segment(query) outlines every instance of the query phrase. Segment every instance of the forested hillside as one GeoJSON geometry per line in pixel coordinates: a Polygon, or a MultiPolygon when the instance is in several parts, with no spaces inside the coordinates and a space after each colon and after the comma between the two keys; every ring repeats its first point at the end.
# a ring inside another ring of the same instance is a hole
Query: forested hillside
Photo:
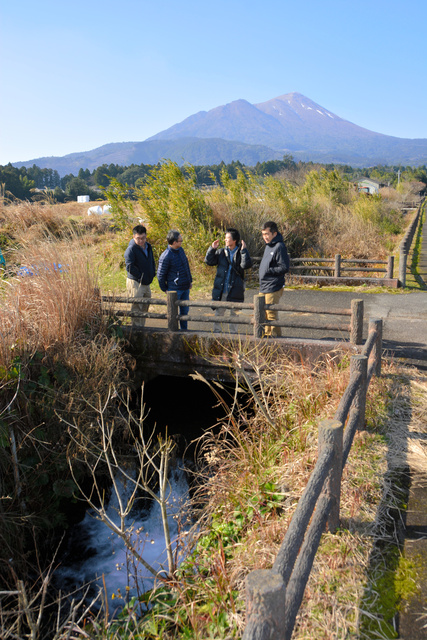
{"type": "MultiPolygon", "coordinates": [[[[124,185],[137,188],[143,185],[154,168],[159,167],[160,163],[156,165],[143,164],[126,166],[115,164],[104,164],[92,170],[80,168],[77,175],[69,174],[61,178],[57,170],[35,166],[17,168],[10,164],[0,167],[0,185],[2,195],[8,200],[41,200],[47,196],[51,201],[63,202],[76,200],[78,195],[89,195],[91,200],[103,198],[102,189],[108,187],[113,178],[124,185]]],[[[236,178],[238,169],[254,176],[261,177],[285,172],[288,177],[298,182],[304,174],[316,169],[336,170],[349,182],[365,177],[373,178],[385,186],[396,187],[399,182],[421,182],[427,185],[427,166],[414,167],[408,166],[377,166],[361,168],[348,165],[330,164],[324,165],[311,162],[297,162],[289,155],[280,160],[272,160],[260,162],[253,166],[246,166],[237,160],[227,164],[223,162],[216,165],[195,165],[196,182],[199,187],[221,184],[221,173],[224,169],[232,178],[236,178]]]]}

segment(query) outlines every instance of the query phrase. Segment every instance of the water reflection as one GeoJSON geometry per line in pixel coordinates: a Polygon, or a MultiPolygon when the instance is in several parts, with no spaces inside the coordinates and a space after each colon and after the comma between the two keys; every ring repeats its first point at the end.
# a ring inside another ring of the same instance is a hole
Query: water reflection
{"type": "MultiPolygon", "coordinates": [[[[88,510],[83,520],[72,528],[68,538],[67,549],[60,567],[55,574],[55,581],[62,591],[69,592],[91,582],[90,595],[94,596],[104,584],[106,589],[110,611],[121,609],[125,601],[135,595],[139,595],[152,588],[154,581],[152,574],[139,562],[132,555],[126,548],[123,540],[114,533],[101,521],[92,510],[88,510]]],[[[140,508],[137,503],[127,520],[126,526],[132,529],[132,544],[148,564],[156,570],[168,570],[164,532],[162,522],[160,504],[154,500],[148,512],[140,508]]],[[[182,559],[182,549],[176,547],[178,532],[187,530],[190,525],[187,511],[189,499],[189,486],[183,465],[178,463],[170,473],[170,494],[168,500],[168,518],[174,556],[177,560],[177,565],[182,559]]],[[[109,516],[119,525],[120,519],[117,513],[117,496],[113,493],[106,509],[109,516]]],[[[125,484],[119,479],[121,500],[126,501],[130,496],[134,487],[129,482],[125,484]]]]}

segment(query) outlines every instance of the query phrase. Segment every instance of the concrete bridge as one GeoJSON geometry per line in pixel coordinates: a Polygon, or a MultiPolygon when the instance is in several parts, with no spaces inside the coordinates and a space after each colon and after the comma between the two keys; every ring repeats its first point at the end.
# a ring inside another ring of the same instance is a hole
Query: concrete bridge
{"type": "MultiPolygon", "coordinates": [[[[223,381],[232,381],[236,365],[236,354],[252,352],[258,356],[279,359],[285,355],[299,362],[314,362],[328,354],[340,354],[344,352],[352,355],[360,352],[360,347],[347,341],[325,340],[309,340],[301,338],[279,338],[267,341],[250,336],[226,334],[215,334],[201,331],[171,332],[165,329],[134,329],[130,327],[124,327],[124,335],[128,342],[130,352],[135,359],[134,382],[136,386],[157,376],[162,375],[185,377],[197,371],[208,379],[217,379],[223,381]]],[[[244,370],[250,378],[252,372],[249,368],[244,370]]]]}
{"type": "Polygon", "coordinates": [[[128,306],[133,300],[125,297],[114,298],[103,296],[103,302],[112,305],[104,311],[118,320],[125,316],[146,318],[146,326],[122,325],[121,329],[129,345],[129,350],[136,362],[134,378],[136,385],[160,375],[186,376],[196,371],[210,379],[228,380],[232,378],[236,354],[251,351],[264,356],[279,358],[284,354],[299,361],[313,362],[327,353],[348,352],[352,354],[358,353],[363,340],[363,301],[358,299],[350,300],[347,306],[320,307],[307,304],[291,304],[265,305],[265,297],[255,292],[246,296],[245,303],[234,303],[194,300],[184,303],[190,307],[189,315],[179,317],[178,308],[182,303],[176,297],[176,292],[169,292],[166,299],[151,299],[149,311],[143,312],[132,312],[128,306]],[[232,322],[237,328],[238,333],[229,333],[228,328],[229,319],[218,318],[213,311],[219,307],[233,309],[238,315],[232,317],[232,322]],[[264,339],[263,328],[265,324],[280,326],[284,337],[264,339]],[[266,322],[265,310],[270,308],[278,312],[278,320],[266,322]],[[179,330],[178,318],[188,320],[189,330],[184,332],[179,330]],[[213,327],[220,322],[224,333],[214,333],[213,327]],[[128,305],[126,311],[117,308],[124,304],[128,305]]]}

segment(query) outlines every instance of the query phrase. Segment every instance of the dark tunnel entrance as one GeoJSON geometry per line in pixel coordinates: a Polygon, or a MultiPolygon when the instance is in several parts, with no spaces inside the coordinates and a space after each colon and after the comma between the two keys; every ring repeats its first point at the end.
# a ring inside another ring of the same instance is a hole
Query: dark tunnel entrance
{"type": "Polygon", "coordinates": [[[143,400],[146,415],[144,426],[150,434],[154,429],[159,433],[165,434],[166,428],[168,435],[176,439],[179,449],[179,455],[188,455],[194,451],[194,443],[203,433],[207,428],[212,428],[227,415],[227,407],[231,407],[232,397],[234,391],[233,387],[221,383],[222,389],[213,382],[209,382],[221,395],[224,402],[217,398],[209,385],[202,381],[194,380],[191,376],[180,377],[161,375],[144,384],[143,393],[143,400]]]}

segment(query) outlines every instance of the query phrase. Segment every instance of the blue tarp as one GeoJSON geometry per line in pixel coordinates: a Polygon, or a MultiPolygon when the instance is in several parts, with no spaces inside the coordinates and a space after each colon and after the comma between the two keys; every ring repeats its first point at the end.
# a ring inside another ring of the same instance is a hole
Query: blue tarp
{"type": "Polygon", "coordinates": [[[3,255],[1,249],[0,250],[0,265],[3,265],[1,266],[6,267],[6,263],[3,255]]]}
{"type": "Polygon", "coordinates": [[[22,277],[31,276],[39,276],[42,270],[47,271],[53,270],[53,271],[62,273],[66,271],[65,266],[59,263],[52,263],[52,265],[46,265],[42,267],[38,266],[39,265],[22,266],[17,270],[17,275],[22,277]]]}

